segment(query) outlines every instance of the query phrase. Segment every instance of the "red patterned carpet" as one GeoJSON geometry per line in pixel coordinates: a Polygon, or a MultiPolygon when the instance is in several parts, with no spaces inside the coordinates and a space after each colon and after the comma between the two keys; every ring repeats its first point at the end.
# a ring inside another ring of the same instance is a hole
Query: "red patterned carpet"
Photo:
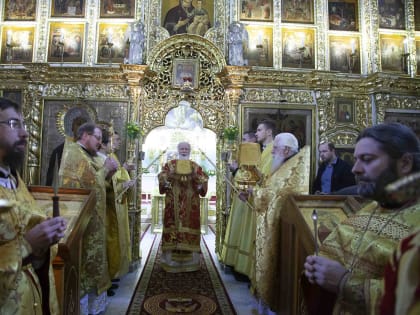
{"type": "Polygon", "coordinates": [[[222,283],[203,239],[201,245],[202,254],[201,257],[201,268],[199,271],[183,273],[167,273],[160,266],[160,251],[159,247],[160,243],[161,235],[157,234],[154,241],[142,275],[139,281],[127,312],[128,315],[149,314],[156,315],[179,314],[184,314],[205,315],[209,314],[220,315],[227,315],[236,314],[222,283]]]}

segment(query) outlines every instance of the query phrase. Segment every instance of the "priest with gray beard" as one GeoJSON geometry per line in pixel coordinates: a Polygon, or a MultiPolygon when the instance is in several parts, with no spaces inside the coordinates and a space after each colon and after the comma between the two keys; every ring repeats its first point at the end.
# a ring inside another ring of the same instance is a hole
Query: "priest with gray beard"
{"type": "Polygon", "coordinates": [[[188,272],[195,271],[200,269],[200,242],[201,238],[200,219],[200,196],[205,196],[207,192],[207,187],[208,177],[200,166],[196,163],[190,160],[191,145],[187,142],[180,142],[178,145],[178,159],[174,159],[169,161],[163,166],[162,170],[158,175],[160,194],[166,194],[163,223],[161,267],[168,272],[188,272]]]}
{"type": "Polygon", "coordinates": [[[253,292],[260,301],[259,305],[260,307],[259,314],[274,314],[280,310],[279,300],[277,295],[280,289],[280,276],[278,272],[281,258],[279,253],[280,247],[280,216],[286,200],[291,195],[309,193],[310,148],[306,146],[299,150],[298,141],[296,137],[290,133],[280,133],[274,139],[272,153],[273,158],[270,175],[266,178],[261,186],[255,188],[252,193],[256,214],[256,241],[255,264],[254,273],[251,278],[251,284],[253,292]]]}

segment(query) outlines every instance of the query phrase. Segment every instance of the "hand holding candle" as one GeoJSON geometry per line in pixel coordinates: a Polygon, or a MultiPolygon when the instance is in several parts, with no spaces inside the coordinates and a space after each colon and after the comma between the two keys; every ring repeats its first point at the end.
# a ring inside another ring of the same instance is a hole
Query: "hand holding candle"
{"type": "Polygon", "coordinates": [[[58,162],[57,158],[56,158],[54,166],[53,182],[53,186],[54,196],[52,197],[53,203],[53,217],[57,217],[60,216],[59,205],[58,186],[58,162]]]}
{"type": "Polygon", "coordinates": [[[318,229],[317,224],[318,216],[317,211],[315,208],[312,213],[312,218],[314,225],[314,236],[315,250],[315,254],[317,257],[319,252],[318,243],[318,229]]]}

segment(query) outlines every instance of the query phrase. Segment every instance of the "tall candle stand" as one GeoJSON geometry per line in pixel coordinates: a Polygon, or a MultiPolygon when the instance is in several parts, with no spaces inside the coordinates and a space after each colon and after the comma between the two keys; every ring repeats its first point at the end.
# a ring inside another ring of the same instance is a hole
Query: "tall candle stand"
{"type": "Polygon", "coordinates": [[[11,65],[13,61],[13,45],[11,44],[7,44],[6,42],[6,60],[8,63],[9,61],[11,65]]]}
{"type": "Polygon", "coordinates": [[[348,72],[351,73],[353,72],[355,65],[356,57],[356,53],[354,52],[350,53],[347,56],[348,72]]]}
{"type": "Polygon", "coordinates": [[[303,64],[303,63],[305,48],[303,45],[302,47],[298,48],[299,58],[299,68],[302,68],[303,64]]]}
{"type": "Polygon", "coordinates": [[[112,48],[114,44],[110,41],[107,41],[106,45],[108,46],[108,52],[109,62],[109,66],[112,66],[112,48]]]}
{"type": "Polygon", "coordinates": [[[401,67],[403,72],[409,74],[409,53],[405,53],[401,54],[401,67]]]}

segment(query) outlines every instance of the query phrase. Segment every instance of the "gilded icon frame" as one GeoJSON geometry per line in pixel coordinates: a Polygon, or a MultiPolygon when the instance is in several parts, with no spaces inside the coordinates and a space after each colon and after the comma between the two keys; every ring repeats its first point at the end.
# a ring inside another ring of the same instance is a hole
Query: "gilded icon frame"
{"type": "Polygon", "coordinates": [[[328,0],[328,12],[329,26],[329,30],[348,31],[358,31],[359,26],[358,15],[358,0],[328,0]]]}
{"type": "MultiPolygon", "coordinates": [[[[167,30],[171,36],[177,34],[188,33],[186,29],[183,31],[175,31],[172,24],[165,25],[166,16],[170,10],[176,8],[179,4],[179,0],[168,0],[162,1],[161,16],[161,26],[167,30]]],[[[207,11],[207,14],[210,21],[210,27],[214,27],[214,6],[215,0],[203,0],[202,3],[203,8],[207,11]]],[[[197,0],[192,0],[192,6],[195,8],[197,5],[197,0]]],[[[199,33],[195,35],[200,35],[199,33]]],[[[192,16],[190,19],[192,20],[192,16]]]]}
{"type": "Polygon", "coordinates": [[[383,72],[405,72],[405,65],[407,65],[406,61],[405,56],[408,52],[408,48],[407,44],[406,37],[402,35],[390,34],[380,34],[379,37],[380,48],[381,64],[381,68],[383,72]]]}
{"type": "Polygon", "coordinates": [[[179,58],[173,60],[172,79],[172,86],[177,88],[189,87],[197,90],[199,81],[199,63],[198,59],[183,59],[179,58]]]}
{"type": "Polygon", "coordinates": [[[378,15],[379,28],[385,29],[389,29],[404,30],[406,26],[406,21],[405,10],[406,12],[405,4],[405,0],[378,0],[379,16],[378,15]]]}
{"type": "Polygon", "coordinates": [[[273,26],[253,25],[245,25],[245,29],[247,30],[248,34],[248,42],[245,46],[244,55],[248,62],[248,66],[273,67],[273,26]]]}
{"type": "Polygon", "coordinates": [[[281,20],[284,23],[297,23],[314,24],[314,1],[300,1],[298,2],[294,0],[285,0],[281,2],[281,9],[282,13],[281,20]]]}
{"type": "Polygon", "coordinates": [[[85,23],[77,23],[55,22],[51,22],[49,29],[49,36],[48,53],[47,62],[59,62],[82,63],[84,54],[85,25],[85,23]]]}
{"type": "Polygon", "coordinates": [[[384,122],[388,123],[393,122],[400,123],[407,126],[411,128],[417,136],[420,141],[420,110],[411,110],[403,109],[405,110],[391,109],[386,109],[384,116],[384,122]]]}
{"type": "Polygon", "coordinates": [[[13,64],[27,62],[32,62],[33,58],[34,46],[35,26],[16,26],[6,25],[2,28],[1,51],[1,63],[6,64],[6,63],[13,64]]]}
{"type": "Polygon", "coordinates": [[[4,21],[35,21],[36,17],[37,7],[37,0],[26,0],[22,3],[18,3],[17,0],[5,0],[3,9],[4,15],[4,21]]]}
{"type": "Polygon", "coordinates": [[[111,0],[100,0],[100,18],[135,18],[135,11],[136,7],[135,0],[121,0],[117,2],[119,3],[115,3],[111,0]]]}
{"type": "Polygon", "coordinates": [[[312,28],[282,28],[282,66],[290,68],[296,68],[315,69],[315,30],[312,28]]]}
{"type": "Polygon", "coordinates": [[[51,0],[51,17],[72,18],[80,18],[85,17],[86,0],[81,0],[70,2],[70,0],[57,1],[53,0],[52,2],[51,0]]]}
{"type": "Polygon", "coordinates": [[[350,98],[346,97],[336,97],[335,100],[335,115],[336,121],[337,123],[352,124],[355,122],[355,99],[350,98]]]}
{"type": "Polygon", "coordinates": [[[124,59],[128,57],[128,50],[127,41],[129,38],[129,33],[128,33],[130,29],[128,23],[104,23],[100,22],[98,25],[98,33],[97,51],[96,58],[98,64],[109,63],[123,63],[124,59]]]}
{"type": "Polygon", "coordinates": [[[284,104],[284,105],[245,104],[241,106],[241,133],[248,131],[256,131],[259,123],[266,119],[273,120],[276,124],[276,134],[283,132],[288,132],[292,133],[297,137],[300,146],[313,144],[313,137],[314,135],[313,131],[315,126],[313,109],[308,106],[300,106],[284,104]]]}
{"type": "Polygon", "coordinates": [[[245,1],[240,1],[239,18],[243,21],[273,22],[273,0],[261,0],[263,1],[255,0],[243,0],[245,1]]]}
{"type": "Polygon", "coordinates": [[[329,35],[329,42],[330,70],[335,71],[353,73],[361,74],[360,45],[360,38],[357,36],[343,36],[329,35]]]}

